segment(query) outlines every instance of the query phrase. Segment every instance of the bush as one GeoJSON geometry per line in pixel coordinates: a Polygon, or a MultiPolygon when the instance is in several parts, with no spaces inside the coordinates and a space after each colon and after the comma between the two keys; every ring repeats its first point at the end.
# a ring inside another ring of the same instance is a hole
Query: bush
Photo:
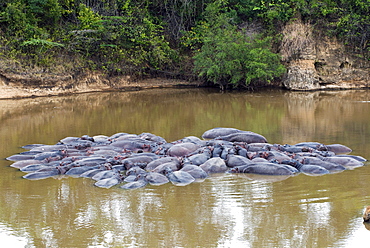
{"type": "Polygon", "coordinates": [[[204,31],[203,44],[194,57],[194,63],[195,71],[201,77],[218,85],[223,91],[226,86],[230,85],[234,87],[243,86],[247,86],[252,82],[268,82],[284,73],[285,69],[280,62],[280,56],[270,51],[271,38],[251,37],[247,36],[230,23],[233,20],[232,13],[227,12],[216,15],[217,19],[214,19],[217,7],[222,7],[222,5],[215,6],[211,5],[206,11],[211,12],[210,14],[212,25],[202,25],[205,27],[213,27],[204,31]]]}

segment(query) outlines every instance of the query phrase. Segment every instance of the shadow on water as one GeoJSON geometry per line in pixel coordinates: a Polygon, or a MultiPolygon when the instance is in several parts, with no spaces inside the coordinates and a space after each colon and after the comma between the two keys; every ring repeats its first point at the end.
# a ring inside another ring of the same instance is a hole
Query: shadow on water
{"type": "MultiPolygon", "coordinates": [[[[259,177],[255,175],[236,175],[226,174],[208,178],[203,182],[180,187],[169,184],[128,191],[117,188],[105,189],[96,188],[90,179],[66,178],[29,181],[21,178],[23,173],[9,166],[11,162],[3,160],[0,167],[0,237],[16,237],[30,247],[110,247],[114,246],[133,247],[141,246],[146,247],[229,247],[239,245],[246,247],[345,247],[355,243],[353,233],[359,233],[355,241],[366,242],[359,230],[367,231],[361,220],[363,207],[370,204],[367,181],[370,175],[369,166],[318,177],[302,175],[287,178],[259,177]]],[[[292,144],[304,141],[318,141],[326,144],[340,143],[352,148],[354,154],[369,158],[370,130],[370,91],[296,92],[277,91],[220,93],[212,90],[194,89],[164,89],[132,92],[85,94],[71,96],[0,101],[0,137],[4,144],[0,148],[0,156],[4,158],[21,151],[20,146],[35,143],[54,144],[64,137],[101,134],[110,135],[119,132],[136,133],[149,132],[163,137],[169,142],[191,135],[200,137],[204,131],[218,126],[233,127],[262,134],[272,143],[292,144]]]]}

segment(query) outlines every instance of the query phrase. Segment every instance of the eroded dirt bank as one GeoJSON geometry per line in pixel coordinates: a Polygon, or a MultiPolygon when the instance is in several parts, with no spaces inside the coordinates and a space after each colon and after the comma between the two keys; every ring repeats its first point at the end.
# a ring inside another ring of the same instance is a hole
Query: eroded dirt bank
{"type": "Polygon", "coordinates": [[[77,76],[72,74],[58,75],[47,73],[9,73],[0,71],[0,99],[23,98],[30,97],[49,96],[70,94],[105,91],[124,91],[145,89],[150,88],[190,86],[195,87],[200,85],[200,82],[191,82],[183,80],[172,79],[156,78],[137,80],[132,80],[127,76],[110,76],[97,72],[90,72],[81,74],[77,76]]]}

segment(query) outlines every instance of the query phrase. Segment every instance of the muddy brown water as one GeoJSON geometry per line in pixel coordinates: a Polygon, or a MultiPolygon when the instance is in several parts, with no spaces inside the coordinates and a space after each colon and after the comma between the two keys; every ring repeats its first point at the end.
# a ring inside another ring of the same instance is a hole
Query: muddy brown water
{"type": "MultiPolygon", "coordinates": [[[[170,184],[159,186],[150,186],[135,190],[124,190],[119,188],[103,189],[94,187],[92,179],[66,178],[31,181],[20,178],[25,174],[9,166],[12,162],[1,159],[0,167],[0,241],[8,247],[338,247],[367,247],[370,227],[362,223],[362,213],[366,205],[370,205],[370,169],[368,165],[339,173],[315,177],[302,174],[287,178],[226,174],[210,177],[203,182],[181,187],[170,184]]],[[[292,92],[272,90],[260,92],[220,93],[216,90],[198,89],[160,89],[134,92],[102,93],[83,94],[70,96],[0,101],[0,157],[4,158],[23,151],[20,146],[36,143],[54,144],[64,137],[101,134],[110,135],[119,132],[135,133],[149,132],[163,137],[169,142],[191,135],[200,137],[204,131],[216,127],[232,127],[256,132],[265,136],[270,143],[291,144],[306,141],[315,141],[327,144],[341,143],[353,149],[352,154],[370,158],[370,91],[292,92]]]]}

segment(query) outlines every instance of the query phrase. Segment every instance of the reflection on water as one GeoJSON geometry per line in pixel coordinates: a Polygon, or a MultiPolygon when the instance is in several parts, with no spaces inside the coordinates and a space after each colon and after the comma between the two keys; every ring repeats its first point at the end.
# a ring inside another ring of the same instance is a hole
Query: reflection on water
{"type": "MultiPolygon", "coordinates": [[[[287,178],[226,174],[211,177],[202,182],[180,187],[169,184],[127,191],[118,188],[104,189],[94,187],[90,179],[65,178],[30,181],[21,178],[23,173],[9,166],[11,162],[2,160],[0,164],[0,238],[7,241],[14,247],[226,247],[334,247],[359,247],[367,241],[364,233],[369,234],[361,219],[363,207],[370,204],[368,192],[368,181],[370,170],[368,166],[340,173],[316,177],[301,175],[287,178]]],[[[100,134],[110,135],[119,132],[135,133],[150,132],[163,137],[170,142],[191,135],[200,136],[204,131],[217,126],[230,127],[253,131],[264,135],[271,143],[292,144],[304,141],[317,141],[325,143],[340,143],[351,147],[354,154],[369,158],[370,132],[370,96],[368,91],[296,92],[275,91],[232,93],[221,93],[211,90],[189,89],[168,89],[131,92],[85,94],[63,97],[42,98],[0,101],[0,137],[2,141],[0,156],[4,158],[21,151],[20,146],[35,143],[53,144],[67,136],[95,135],[100,134]]]]}

